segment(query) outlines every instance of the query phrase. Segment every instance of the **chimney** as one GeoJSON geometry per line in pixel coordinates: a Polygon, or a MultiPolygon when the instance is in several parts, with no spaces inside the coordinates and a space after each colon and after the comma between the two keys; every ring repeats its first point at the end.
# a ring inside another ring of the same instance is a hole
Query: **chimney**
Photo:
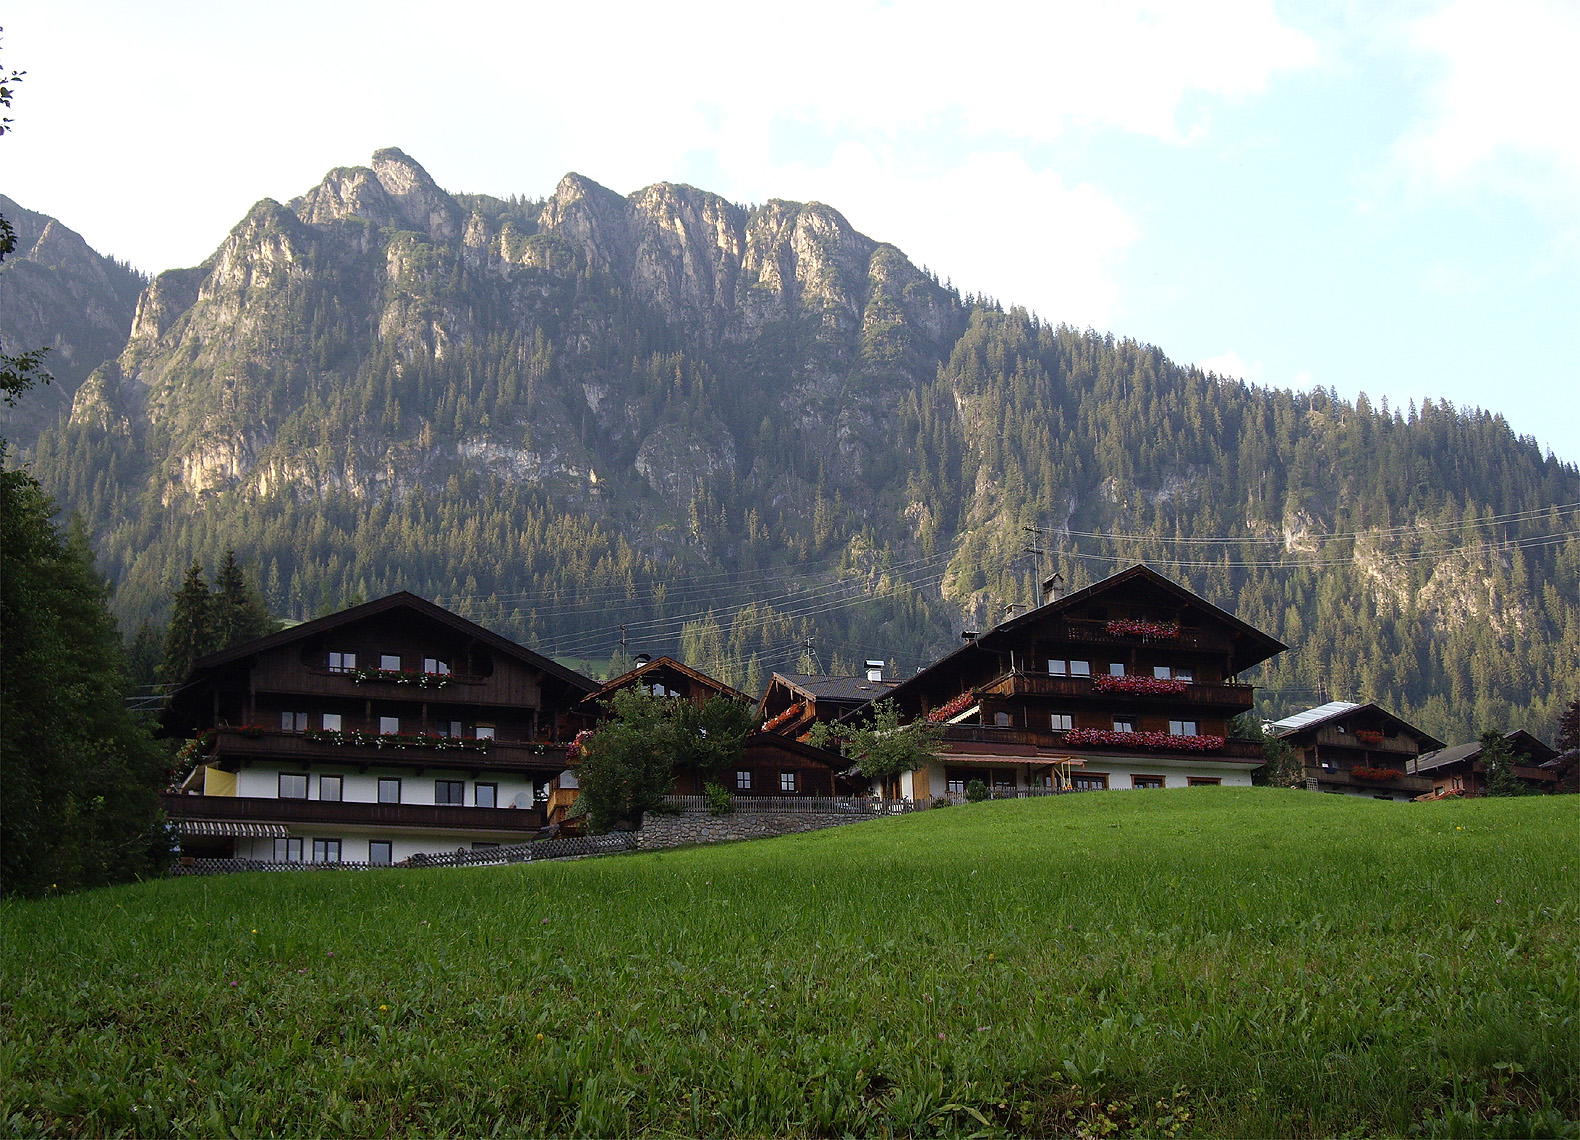
{"type": "Polygon", "coordinates": [[[869,682],[879,682],[883,680],[883,673],[884,661],[881,659],[869,659],[865,661],[866,669],[866,677],[869,682]]]}
{"type": "Polygon", "coordinates": [[[1051,576],[1042,582],[1042,604],[1046,605],[1062,598],[1065,591],[1065,580],[1059,572],[1055,571],[1051,576]]]}

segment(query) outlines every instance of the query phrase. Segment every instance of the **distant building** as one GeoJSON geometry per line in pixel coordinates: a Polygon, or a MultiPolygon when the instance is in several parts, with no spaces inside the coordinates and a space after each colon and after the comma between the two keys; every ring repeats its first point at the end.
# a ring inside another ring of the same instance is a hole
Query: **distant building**
{"type": "MultiPolygon", "coordinates": [[[[1486,790],[1487,768],[1481,758],[1482,746],[1479,741],[1440,749],[1424,754],[1410,762],[1410,772],[1430,783],[1427,793],[1432,798],[1474,797],[1484,795],[1486,790]]],[[[1558,790],[1565,766],[1557,762],[1558,754],[1544,743],[1520,729],[1504,736],[1516,758],[1514,775],[1533,792],[1550,793],[1558,790]]]]}
{"type": "Polygon", "coordinates": [[[869,667],[865,675],[856,677],[790,673],[773,673],[757,708],[767,731],[802,740],[814,723],[836,721],[888,695],[898,682],[882,678],[881,666],[869,667]]]}
{"type": "Polygon", "coordinates": [[[1293,747],[1301,760],[1308,789],[1387,800],[1408,801],[1431,789],[1428,781],[1414,774],[1413,766],[1421,753],[1443,748],[1444,743],[1375,704],[1334,701],[1272,723],[1273,733],[1293,747]]]}
{"type": "Polygon", "coordinates": [[[564,769],[571,710],[597,683],[413,594],[401,592],[200,659],[161,715],[161,735],[192,739],[191,770],[164,803],[187,855],[290,861],[389,863],[417,854],[529,841],[543,822],[536,791],[564,769]]]}
{"type": "Polygon", "coordinates": [[[1067,596],[1056,599],[1047,585],[1044,605],[971,637],[964,646],[884,693],[908,720],[925,717],[945,725],[943,762],[892,780],[884,793],[920,800],[961,795],[974,778],[997,791],[1182,788],[1195,785],[1250,785],[1252,771],[1264,763],[1261,741],[1231,738],[1229,720],[1253,707],[1253,688],[1237,675],[1283,650],[1286,646],[1143,565],[1137,565],[1067,596]]]}

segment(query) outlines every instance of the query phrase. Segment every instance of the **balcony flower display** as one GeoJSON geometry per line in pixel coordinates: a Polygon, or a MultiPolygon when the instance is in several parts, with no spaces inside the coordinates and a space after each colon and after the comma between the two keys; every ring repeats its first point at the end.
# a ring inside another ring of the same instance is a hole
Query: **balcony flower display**
{"type": "Polygon", "coordinates": [[[763,731],[773,732],[785,724],[789,723],[801,716],[805,710],[803,702],[795,702],[782,712],[769,720],[763,725],[763,731]]]}
{"type": "Polygon", "coordinates": [[[930,722],[941,723],[971,707],[978,700],[973,692],[967,691],[929,712],[926,719],[930,722]]]}
{"type": "Polygon", "coordinates": [[[1384,739],[1384,733],[1374,730],[1356,730],[1354,734],[1356,740],[1363,744],[1370,746],[1376,746],[1381,745],[1384,739]]]}
{"type": "Polygon", "coordinates": [[[1364,781],[1383,782],[1404,777],[1405,773],[1397,769],[1357,766],[1349,770],[1351,775],[1356,778],[1364,781]]]}
{"type": "Polygon", "coordinates": [[[443,689],[451,683],[451,675],[447,673],[432,673],[416,670],[394,670],[371,668],[356,668],[345,672],[353,682],[359,684],[372,681],[390,682],[401,685],[410,685],[427,689],[443,689]]]}
{"type": "Polygon", "coordinates": [[[578,732],[566,748],[566,759],[568,764],[574,765],[579,759],[586,742],[593,734],[593,729],[583,729],[578,732]]]}
{"type": "Polygon", "coordinates": [[[1152,677],[1132,674],[1122,675],[1098,674],[1094,679],[1094,689],[1098,692],[1120,692],[1144,695],[1177,695],[1186,691],[1188,683],[1180,679],[1152,677]]]}
{"type": "Polygon", "coordinates": [[[1118,636],[1129,636],[1159,638],[1177,638],[1179,634],[1179,625],[1175,622],[1154,622],[1137,619],[1117,619],[1107,621],[1105,627],[1107,633],[1118,636]]]}
{"type": "Polygon", "coordinates": [[[359,729],[343,730],[310,730],[302,734],[305,739],[312,742],[337,746],[351,745],[402,750],[409,748],[429,748],[437,750],[459,750],[488,751],[493,742],[491,738],[454,737],[421,732],[379,733],[359,729]]]}
{"type": "Polygon", "coordinates": [[[1222,751],[1226,738],[1215,735],[1178,735],[1153,731],[1131,732],[1091,729],[1070,729],[1064,733],[1064,743],[1070,746],[1093,745],[1105,745],[1167,751],[1178,751],[1207,753],[1222,751]]]}

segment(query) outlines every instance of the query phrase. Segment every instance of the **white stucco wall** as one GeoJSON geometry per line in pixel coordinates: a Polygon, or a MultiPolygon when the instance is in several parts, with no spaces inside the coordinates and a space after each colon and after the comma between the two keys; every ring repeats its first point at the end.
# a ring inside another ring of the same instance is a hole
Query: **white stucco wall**
{"type": "MultiPolygon", "coordinates": [[[[536,791],[532,779],[517,773],[485,773],[475,778],[465,772],[444,772],[431,769],[421,776],[415,776],[410,768],[371,768],[364,773],[352,768],[337,770],[315,764],[308,772],[308,799],[319,800],[321,776],[341,776],[342,788],[341,800],[351,802],[378,802],[378,779],[392,777],[401,779],[401,804],[434,805],[436,780],[462,780],[466,784],[464,804],[474,806],[477,783],[497,785],[496,807],[509,807],[518,795],[526,795],[526,806],[531,806],[536,791]]],[[[240,769],[237,773],[236,795],[243,797],[278,798],[280,772],[302,772],[301,768],[262,764],[240,769]]]]}

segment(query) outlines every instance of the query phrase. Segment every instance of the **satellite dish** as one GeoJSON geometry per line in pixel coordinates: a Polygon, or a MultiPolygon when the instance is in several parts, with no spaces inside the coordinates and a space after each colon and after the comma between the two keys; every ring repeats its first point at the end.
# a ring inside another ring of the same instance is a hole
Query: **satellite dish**
{"type": "Polygon", "coordinates": [[[524,809],[532,806],[533,800],[531,793],[525,792],[518,792],[515,796],[512,802],[512,807],[518,809],[524,809]]]}

